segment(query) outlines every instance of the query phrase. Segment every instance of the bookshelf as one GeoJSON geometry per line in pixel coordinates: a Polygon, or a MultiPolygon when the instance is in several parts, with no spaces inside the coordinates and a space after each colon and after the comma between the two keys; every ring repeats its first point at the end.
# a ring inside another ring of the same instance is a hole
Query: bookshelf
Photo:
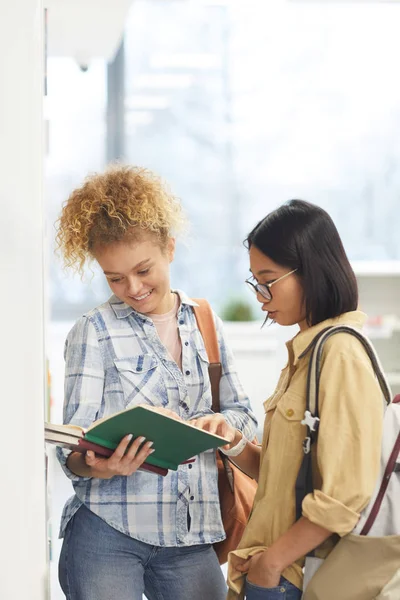
{"type": "Polygon", "coordinates": [[[353,263],[359,287],[360,297],[360,309],[367,313],[368,319],[365,331],[373,343],[378,353],[389,383],[392,389],[393,395],[400,393],[400,261],[374,261],[362,263],[353,263]]]}
{"type": "Polygon", "coordinates": [[[371,278],[400,277],[400,261],[353,261],[351,263],[357,278],[367,277],[371,278]]]}

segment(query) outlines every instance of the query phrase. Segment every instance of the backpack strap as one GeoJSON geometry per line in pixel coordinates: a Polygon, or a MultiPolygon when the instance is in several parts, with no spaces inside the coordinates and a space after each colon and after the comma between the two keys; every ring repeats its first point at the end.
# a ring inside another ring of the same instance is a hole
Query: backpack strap
{"type": "MultiPolygon", "coordinates": [[[[387,404],[391,403],[391,391],[378,357],[370,341],[358,330],[352,327],[343,325],[337,325],[324,330],[323,334],[316,341],[310,359],[307,382],[307,408],[313,416],[318,417],[319,411],[319,385],[321,370],[322,352],[326,341],[333,335],[337,333],[348,333],[357,338],[363,346],[369,358],[387,404]]],[[[301,358],[307,351],[307,349],[300,357],[301,358]]]]}
{"type": "Polygon", "coordinates": [[[298,520],[302,515],[302,503],[306,495],[313,492],[312,462],[311,449],[317,440],[319,424],[319,385],[321,373],[322,352],[326,341],[333,335],[337,333],[347,333],[357,338],[363,346],[369,358],[387,404],[391,403],[391,393],[389,385],[384,374],[378,357],[370,341],[359,331],[353,327],[342,325],[337,325],[325,329],[316,336],[312,342],[300,356],[302,359],[311,349],[311,355],[308,367],[305,416],[302,424],[306,425],[307,431],[303,444],[304,457],[296,482],[295,490],[296,496],[296,516],[298,520]]]}
{"type": "MultiPolygon", "coordinates": [[[[193,307],[194,312],[199,330],[202,336],[205,346],[209,362],[209,368],[208,368],[211,387],[212,399],[212,409],[214,413],[220,413],[220,391],[219,387],[222,371],[222,366],[220,360],[220,353],[213,312],[210,305],[206,299],[192,299],[199,305],[193,307]]],[[[217,454],[221,460],[231,492],[234,493],[234,478],[231,465],[227,456],[218,451],[217,454]]]]}
{"type": "Polygon", "coordinates": [[[212,409],[214,413],[220,412],[220,399],[219,386],[222,372],[222,368],[220,360],[220,353],[213,312],[209,303],[204,299],[192,299],[199,305],[193,307],[194,312],[199,330],[202,336],[205,346],[209,362],[209,374],[211,386],[212,398],[212,409]]]}

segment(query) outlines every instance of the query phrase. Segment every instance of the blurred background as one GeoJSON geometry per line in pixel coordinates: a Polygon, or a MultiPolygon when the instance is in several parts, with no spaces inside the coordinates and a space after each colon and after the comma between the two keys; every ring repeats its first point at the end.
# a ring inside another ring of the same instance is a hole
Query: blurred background
{"type": "MultiPolygon", "coordinates": [[[[267,213],[290,198],[302,198],[323,206],[335,221],[360,283],[361,308],[369,314],[367,331],[377,347],[394,392],[400,392],[400,82],[397,73],[400,50],[400,5],[393,2],[309,2],[282,0],[230,0],[46,0],[47,63],[45,109],[46,135],[46,213],[48,284],[47,358],[49,368],[47,418],[61,423],[63,395],[63,343],[66,335],[77,317],[109,297],[105,279],[93,268],[81,279],[64,271],[59,258],[54,254],[54,224],[67,197],[89,172],[102,170],[109,162],[117,160],[147,167],[163,176],[180,199],[192,225],[188,236],[179,242],[173,269],[173,285],[196,297],[207,297],[224,321],[237,361],[239,373],[250,396],[262,428],[263,402],[273,390],[286,359],[284,342],[296,331],[269,326],[261,330],[262,312],[243,282],[248,275],[247,252],[241,243],[249,231],[267,213]]],[[[57,530],[63,502],[73,492],[70,483],[60,473],[49,448],[49,534],[52,570],[51,600],[63,599],[55,574],[59,548],[57,530]]]]}

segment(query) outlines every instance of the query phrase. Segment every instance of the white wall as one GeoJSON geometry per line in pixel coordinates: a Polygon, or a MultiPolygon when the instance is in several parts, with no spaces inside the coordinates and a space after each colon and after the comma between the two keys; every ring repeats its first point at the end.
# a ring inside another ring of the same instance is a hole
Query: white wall
{"type": "Polygon", "coordinates": [[[0,260],[1,286],[0,303],[1,325],[0,365],[1,375],[1,444],[0,463],[1,483],[0,506],[1,556],[0,598],[6,600],[43,600],[46,596],[47,579],[46,556],[45,486],[44,444],[43,439],[44,370],[43,242],[42,175],[43,10],[41,0],[14,0],[0,3],[0,260]]]}

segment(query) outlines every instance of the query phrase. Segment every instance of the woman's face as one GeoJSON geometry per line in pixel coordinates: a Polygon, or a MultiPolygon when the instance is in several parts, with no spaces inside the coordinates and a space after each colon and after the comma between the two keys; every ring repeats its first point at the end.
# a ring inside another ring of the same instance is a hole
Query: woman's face
{"type": "Polygon", "coordinates": [[[158,239],[149,234],[137,242],[118,242],[108,245],[95,248],[93,254],[103,271],[113,293],[121,300],[139,312],[146,314],[164,314],[173,308],[173,297],[170,290],[170,264],[174,258],[175,240],[170,237],[165,248],[161,247],[158,239]]]}
{"type": "MultiPolygon", "coordinates": [[[[300,280],[295,272],[275,284],[270,289],[273,298],[268,302],[259,292],[256,297],[262,305],[262,310],[268,312],[268,316],[280,325],[285,326],[299,324],[300,329],[307,329],[305,308],[303,298],[303,291],[300,280]]],[[[261,284],[270,284],[292,270],[277,264],[264,254],[256,247],[252,245],[249,252],[250,262],[250,269],[257,282],[261,284]]]]}

